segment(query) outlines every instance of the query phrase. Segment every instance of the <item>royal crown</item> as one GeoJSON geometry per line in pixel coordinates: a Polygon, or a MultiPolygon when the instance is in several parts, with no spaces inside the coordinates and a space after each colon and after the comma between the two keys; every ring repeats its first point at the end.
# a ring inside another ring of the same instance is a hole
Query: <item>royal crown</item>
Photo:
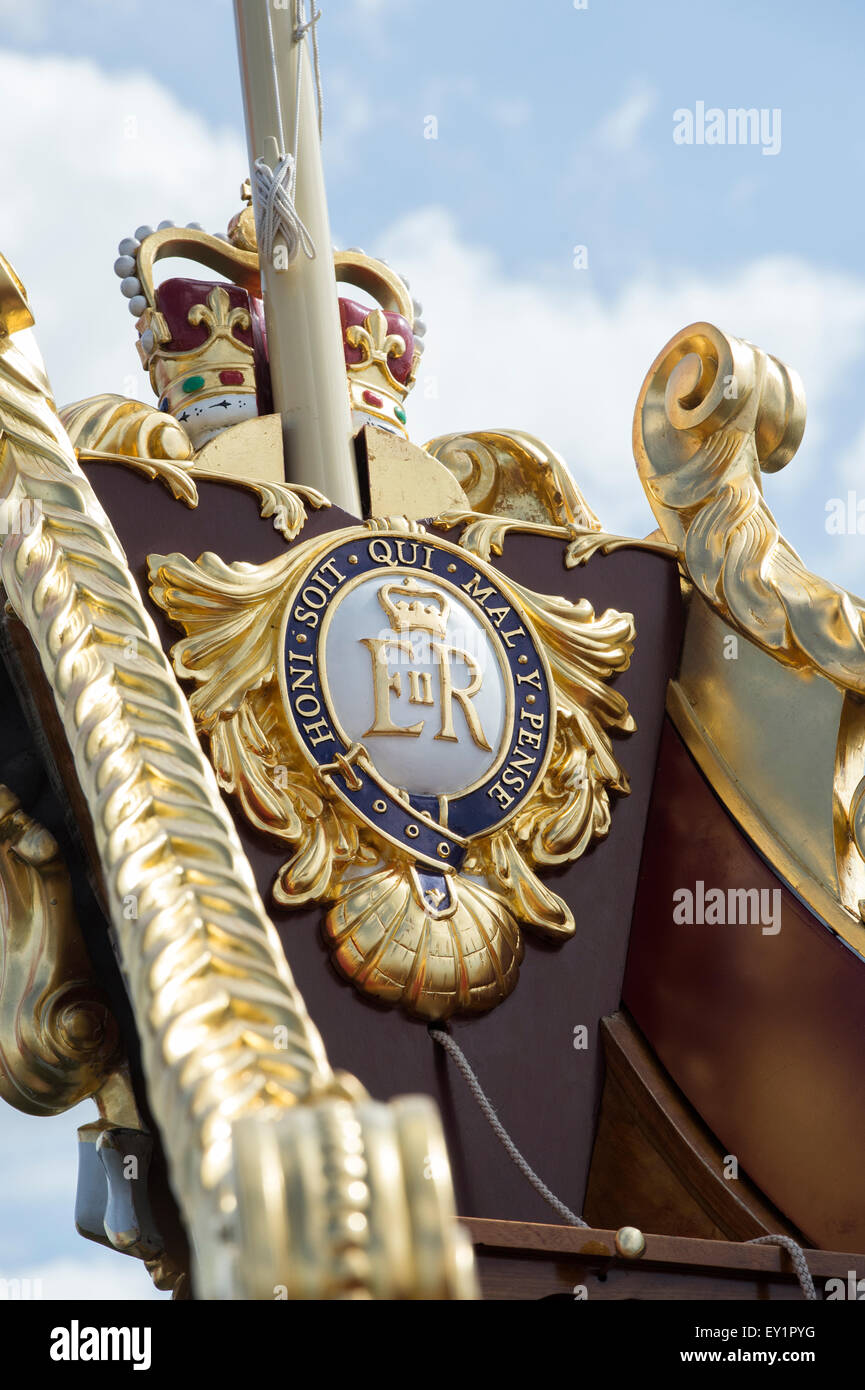
{"type": "Polygon", "coordinates": [[[407,281],[384,263],[369,257],[362,251],[335,252],[334,263],[337,280],[358,285],[372,295],[381,307],[371,307],[340,297],[339,304],[351,405],[355,417],[372,417],[375,421],[407,436],[405,400],[414,383],[423,348],[425,326],[420,318],[421,306],[411,299],[407,281]]]}
{"type": "MultiPolygon", "coordinates": [[[[246,292],[236,287],[184,279],[170,279],[156,291],[157,309],[147,310],[139,324],[143,330],[138,349],[162,408],[187,424],[193,413],[227,408],[219,404],[230,396],[251,398],[244,416],[258,413],[253,318],[255,311],[246,292]]],[[[224,427],[218,415],[209,420],[214,431],[224,427]]]]}
{"type": "Polygon", "coordinates": [[[407,576],[399,586],[387,583],[379,592],[379,600],[394,632],[420,630],[441,638],[445,638],[450,605],[448,599],[437,591],[425,589],[415,580],[407,576]]]}
{"type": "MultiPolygon", "coordinates": [[[[228,235],[207,233],[194,223],[183,229],[165,221],[155,230],[145,226],[120,243],[115,269],[139,330],[138,350],[162,409],[181,419],[197,447],[229,424],[272,410],[266,338],[254,222],[250,206],[231,219],[228,235]],[[155,262],[169,256],[203,264],[233,283],[176,278],[154,285],[155,262]]],[[[407,281],[382,262],[356,249],[333,254],[336,279],[362,289],[378,302],[372,306],[341,297],[339,307],[350,402],[355,427],[369,420],[407,436],[405,399],[414,382],[423,347],[424,325],[420,319],[421,306],[412,300],[407,281]]]]}
{"type": "Polygon", "coordinates": [[[270,410],[266,340],[256,255],[220,236],[213,236],[194,225],[182,229],[163,222],[156,231],[145,226],[121,243],[115,267],[139,330],[138,350],[162,409],[180,419],[197,447],[225,427],[270,410]],[[195,262],[214,270],[232,283],[176,277],[154,285],[154,263],[168,256],[195,262]]]}

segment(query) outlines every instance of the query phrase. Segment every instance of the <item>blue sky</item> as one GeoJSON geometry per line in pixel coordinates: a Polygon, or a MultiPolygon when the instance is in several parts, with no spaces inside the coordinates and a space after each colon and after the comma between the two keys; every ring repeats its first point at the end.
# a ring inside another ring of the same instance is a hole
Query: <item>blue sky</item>
{"type": "MultiPolygon", "coordinates": [[[[538,433],[562,453],[608,529],[645,534],[653,525],[630,455],[631,415],[642,377],[665,340],[688,322],[703,317],[779,356],[802,372],[810,420],[798,458],[765,486],[783,532],[815,568],[859,592],[865,591],[865,537],[827,534],[826,502],[865,485],[865,273],[861,248],[865,112],[865,7],[855,0],[730,0],[722,6],[690,0],[592,0],[580,11],[568,0],[477,0],[446,6],[423,0],[323,0],[320,33],[325,92],[325,163],[334,240],[383,254],[409,273],[429,326],[427,355],[409,418],[418,441],[448,430],[516,426],[538,433]],[[673,112],[702,103],[781,111],[781,149],[774,157],[753,146],[681,146],[673,143],[673,112]],[[577,244],[588,248],[588,269],[574,269],[577,244]],[[437,140],[423,138],[429,116],[437,121],[437,140]]],[[[223,0],[0,0],[0,87],[8,116],[0,133],[0,245],[30,289],[40,343],[60,402],[112,389],[150,397],[134,351],[132,325],[111,270],[119,238],[168,217],[221,229],[238,204],[237,187],[246,172],[231,7],[223,0]]],[[[70,1122],[10,1119],[0,1115],[0,1266],[85,1259],[71,1228],[71,1188],[62,1195],[53,1144],[71,1157],[70,1122]],[[41,1165],[51,1161],[50,1201],[41,1165]],[[17,1191],[5,1179],[14,1161],[17,1191]]]]}

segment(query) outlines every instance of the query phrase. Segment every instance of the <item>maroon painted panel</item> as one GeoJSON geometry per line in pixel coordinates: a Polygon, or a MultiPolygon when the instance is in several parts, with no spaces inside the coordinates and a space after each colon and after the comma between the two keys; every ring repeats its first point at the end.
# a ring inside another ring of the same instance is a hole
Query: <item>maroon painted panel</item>
{"type": "Polygon", "coordinates": [[[825,926],[782,883],[733,822],[668,721],[663,735],[641,869],[623,992],[624,1002],[679,1086],[745,1172],[811,1241],[828,1249],[856,1251],[865,1246],[865,963],[825,926]],[[677,924],[673,919],[673,893],[700,881],[708,888],[780,891],[780,931],[764,934],[761,924],[677,924]]]}
{"type": "MultiPolygon", "coordinates": [[[[565,571],[562,543],[540,537],[508,537],[500,567],[534,588],[593,601],[598,612],[611,605],[635,612],[638,636],[635,659],[617,684],[630,701],[639,732],[616,744],[632,783],[632,794],[615,805],[610,837],[574,866],[547,877],[572,906],[578,927],[575,940],[555,948],[529,937],[520,979],[513,995],[489,1015],[450,1024],[515,1140],[554,1192],[575,1209],[582,1203],[600,1091],[601,1057],[597,1021],[618,1006],[643,834],[662,721],[666,682],[678,659],[681,618],[677,568],[666,557],[635,550],[595,559],[584,569],[565,571]],[[588,1052],[574,1050],[574,1028],[586,1023],[591,1041],[588,1052]]],[[[459,1208],[465,1214],[524,1220],[550,1220],[550,1211],[503,1151],[454,1066],[428,1036],[425,1025],[361,997],[331,966],[320,933],[320,908],[291,913],[272,907],[269,889],[284,853],[237,818],[239,832],[309,1010],[322,1032],[333,1064],[356,1073],[379,1100],[410,1091],[433,1094],[442,1109],[456,1180],[459,1208]]],[[[209,548],[226,560],[262,562],[285,547],[250,495],[225,484],[200,483],[200,507],[189,512],[160,486],[121,468],[88,464],[88,475],[116,526],[142,589],[146,554],[179,550],[192,557],[209,548]]],[[[312,515],[303,536],[347,524],[350,519],[335,509],[312,515]]],[[[180,636],[150,604],[168,646],[180,636]]]]}

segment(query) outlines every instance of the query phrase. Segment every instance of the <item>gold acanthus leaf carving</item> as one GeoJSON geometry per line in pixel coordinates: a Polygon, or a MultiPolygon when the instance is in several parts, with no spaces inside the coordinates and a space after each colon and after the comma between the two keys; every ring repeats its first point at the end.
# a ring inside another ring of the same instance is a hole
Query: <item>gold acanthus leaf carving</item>
{"type": "Polygon", "coordinates": [[[546,443],[526,432],[497,429],[440,436],[426,444],[425,449],[453,473],[468,498],[473,512],[541,524],[560,526],[574,524],[586,530],[601,531],[600,522],[572,477],[563,458],[546,443]]]}
{"type": "MultiPolygon", "coordinates": [[[[53,835],[23,809],[13,791],[0,783],[0,1097],[15,1108],[32,1115],[57,1115],[91,1098],[96,1104],[102,1121],[84,1129],[121,1127],[123,1133],[144,1130],[122,1049],[119,1027],[93,970],[75,912],[70,876],[53,835]]],[[[159,1289],[173,1289],[184,1276],[163,1251],[157,1258],[129,1244],[124,1232],[115,1246],[144,1260],[159,1289]]]]}
{"type": "MultiPolygon", "coordinates": [[[[498,573],[495,580],[504,596],[528,616],[546,653],[557,697],[557,732],[542,789],[504,830],[472,841],[463,876],[455,876],[455,908],[449,917],[427,913],[411,891],[411,866],[342,805],[323,780],[312,777],[289,731],[277,676],[283,613],[294,582],[334,542],[328,534],[298,545],[291,553],[262,565],[228,564],[209,552],[194,562],[180,555],[148,557],[152,597],[187,635],[171,649],[177,675],[196,682],[189,702],[198,728],[209,737],[220,786],[235,795],[252,824],[291,846],[292,856],[281,868],[273,893],[287,907],[321,899],[332,904],[323,926],[339,968],[360,987],[428,1019],[490,1008],[514,988],[523,951],[519,923],[556,939],[571,936],[576,928],[568,906],[536,877],[535,868],[572,862],[609,829],[611,793],[627,794],[629,782],[614,753],[609,731],[630,733],[635,726],[624,697],[606,683],[629,665],[635,635],[632,615],[609,610],[596,618],[590,604],[539,595],[498,573]]],[[[393,519],[368,522],[366,531],[407,530],[393,519]]]]}
{"type": "Polygon", "coordinates": [[[842,689],[865,694],[865,634],[862,610],[849,594],[811,572],[781,534],[761,491],[760,472],[776,472],[795,455],[805,424],[804,390],[795,372],[761,350],[704,322],[684,328],[664,347],[648,373],[638,399],[634,421],[634,448],[639,472],[649,500],[666,538],[681,551],[687,576],[718,613],[776,659],[805,671],[817,671],[842,689]]]}
{"type": "Polygon", "coordinates": [[[74,446],[83,454],[93,450],[130,459],[148,459],[181,463],[192,459],[193,445],[182,423],[169,414],[143,402],[113,394],[102,394],[69,404],[59,411],[60,419],[74,446]]]}
{"type": "Polygon", "coordinates": [[[314,488],[222,473],[198,465],[191,441],[180,421],[154,407],[120,396],[105,394],[65,406],[59,413],[80,461],[118,464],[164,484],[174,497],[194,509],[199,505],[197,481],[211,481],[242,488],[257,495],[262,519],[272,518],[273,527],[288,541],[294,540],[306,523],[309,508],[319,509],[330,505],[324,495],[314,488]]]}
{"type": "Polygon", "coordinates": [[[308,768],[292,749],[281,711],[276,663],[280,616],[288,586],[309,561],[309,548],[301,547],[262,565],[228,564],[210,552],[193,562],[182,556],[150,556],[151,593],[156,603],[188,634],[171,649],[177,675],[197,682],[188,700],[197,727],[210,738],[214,766],[221,788],[236,796],[252,824],[288,843],[294,850],[292,860],[283,866],[274,892],[278,901],[297,905],[325,892],[338,861],[352,861],[360,851],[355,823],[343,820],[310,775],[308,768]]]}
{"type": "Polygon", "coordinates": [[[473,511],[453,509],[434,517],[434,526],[446,530],[461,527],[459,542],[461,547],[485,560],[489,560],[492,554],[502,554],[506,536],[511,533],[531,534],[561,540],[565,545],[564,563],[567,570],[586,564],[595,554],[609,554],[620,549],[641,549],[675,558],[679,555],[676,546],[661,540],[656,535],[640,538],[615,535],[596,529],[586,529],[570,523],[564,526],[542,524],[495,515],[479,514],[473,511]]]}
{"type": "Polygon", "coordinates": [[[594,841],[607,835],[610,825],[610,793],[628,794],[629,782],[615,755],[608,729],[630,734],[637,728],[624,697],[606,682],[629,666],[635,635],[633,616],[610,609],[596,619],[591,604],[540,595],[509,579],[508,584],[519,599],[543,642],[557,694],[557,736],[541,799],[529,801],[509,827],[480,845],[477,854],[467,859],[466,872],[482,871],[490,875],[498,891],[513,902],[520,917],[541,933],[554,937],[573,933],[573,919],[565,904],[536,877],[529,865],[558,866],[579,858],[594,841]]]}
{"type": "Polygon", "coordinates": [[[104,994],[95,981],[76,920],[69,875],[53,836],[23,810],[10,789],[0,784],[0,1096],[16,1108],[32,1114],[58,1114],[98,1092],[121,1060],[118,1029],[104,994]]]}
{"type": "Polygon", "coordinates": [[[624,548],[649,550],[677,556],[677,547],[655,537],[640,539],[606,532],[569,472],[566,462],[540,438],[514,430],[480,430],[465,434],[442,435],[428,443],[426,451],[450,469],[469,500],[470,506],[439,514],[434,524],[446,531],[461,527],[459,545],[485,560],[501,554],[508,532],[519,531],[565,542],[565,566],[568,571],[589,561],[593,555],[605,555],[624,548]]]}
{"type": "Polygon", "coordinates": [[[493,554],[501,554],[507,533],[519,532],[559,539],[565,543],[564,565],[569,569],[586,564],[596,553],[607,554],[622,548],[640,548],[675,556],[677,548],[653,536],[642,539],[607,534],[572,477],[564,459],[548,445],[531,434],[510,430],[489,430],[440,436],[426,445],[426,450],[453,473],[471,503],[469,509],[449,511],[435,518],[435,525],[445,530],[461,526],[460,545],[486,561],[493,554]]]}

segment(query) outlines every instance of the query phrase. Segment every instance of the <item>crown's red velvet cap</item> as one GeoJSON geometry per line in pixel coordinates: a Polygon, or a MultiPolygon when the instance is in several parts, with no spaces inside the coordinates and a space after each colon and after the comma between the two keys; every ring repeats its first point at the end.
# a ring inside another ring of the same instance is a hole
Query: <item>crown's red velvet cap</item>
{"type": "MultiPolygon", "coordinates": [[[[210,329],[203,323],[194,325],[189,322],[189,311],[197,304],[206,305],[208,296],[220,282],[205,282],[179,277],[166,280],[155,291],[156,307],[165,319],[172,336],[170,342],[162,345],[163,350],[169,352],[185,352],[201,346],[210,335],[210,329]]],[[[254,313],[252,297],[242,288],[228,284],[221,284],[228,294],[231,309],[239,308],[249,312],[251,319],[254,313]]],[[[252,327],[244,329],[237,325],[233,329],[233,336],[249,348],[253,347],[252,327]]]]}
{"type": "MultiPolygon", "coordinates": [[[[403,355],[388,357],[388,369],[395,380],[404,385],[411,375],[414,341],[412,330],[404,317],[397,312],[385,312],[388,334],[398,334],[404,341],[407,347],[403,355]]],[[[375,306],[363,305],[349,299],[340,297],[339,304],[346,364],[356,365],[365,360],[366,356],[362,348],[352,346],[345,340],[346,329],[351,326],[362,326],[370,313],[374,312],[375,306]]]]}

